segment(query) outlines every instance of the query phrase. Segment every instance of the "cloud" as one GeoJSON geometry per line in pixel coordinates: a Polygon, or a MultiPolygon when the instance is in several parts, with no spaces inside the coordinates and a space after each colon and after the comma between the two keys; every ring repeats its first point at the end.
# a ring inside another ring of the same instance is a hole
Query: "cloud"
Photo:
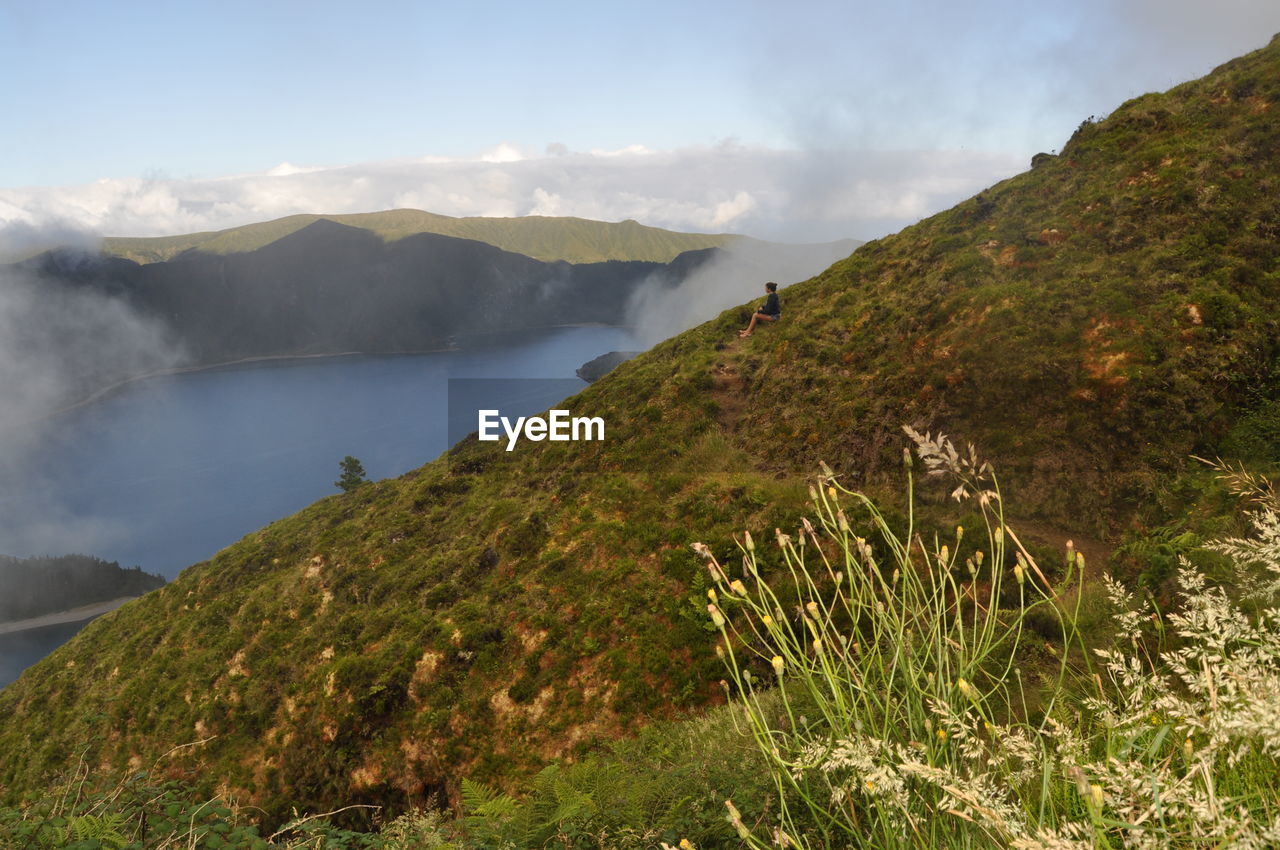
{"type": "Polygon", "coordinates": [[[36,233],[47,227],[105,235],[165,235],[227,228],[299,213],[349,213],[408,207],[454,216],[563,215],[610,221],[634,219],[649,225],[689,231],[729,231],[778,240],[810,241],[881,236],[947,206],[1027,166],[1010,155],[969,151],[858,152],[843,150],[784,150],[723,144],[663,151],[637,146],[608,151],[575,152],[557,144],[538,154],[502,144],[473,158],[425,158],[326,168],[283,163],[267,172],[210,179],[106,179],[83,185],[0,189],[0,247],[6,231],[25,228],[36,233]]]}
{"type": "MultiPolygon", "coordinates": [[[[122,530],[94,519],[79,517],[53,493],[39,459],[49,457],[41,448],[62,438],[51,416],[58,410],[127,377],[179,365],[182,354],[158,321],[142,316],[122,299],[94,289],[57,286],[14,267],[0,267],[0,397],[5,401],[0,407],[0,543],[4,554],[91,551],[113,542],[122,530]]],[[[65,252],[54,261],[73,274],[77,263],[90,261],[80,252],[65,252]]],[[[47,241],[62,235],[31,233],[32,239],[47,241]]]]}

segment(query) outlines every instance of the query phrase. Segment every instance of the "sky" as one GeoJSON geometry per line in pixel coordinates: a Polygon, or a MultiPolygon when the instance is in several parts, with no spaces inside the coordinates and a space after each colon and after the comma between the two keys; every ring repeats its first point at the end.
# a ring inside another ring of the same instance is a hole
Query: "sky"
{"type": "Polygon", "coordinates": [[[450,215],[567,215],[798,241],[883,236],[1026,168],[1035,152],[1057,150],[1085,117],[1104,115],[1131,97],[1202,75],[1226,60],[1265,45],[1280,28],[1278,0],[1079,0],[1073,3],[794,0],[786,4],[748,0],[612,2],[339,2],[335,0],[174,2],[0,0],[0,251],[57,238],[164,234],[217,229],[299,212],[342,213],[410,206],[450,215]]]}

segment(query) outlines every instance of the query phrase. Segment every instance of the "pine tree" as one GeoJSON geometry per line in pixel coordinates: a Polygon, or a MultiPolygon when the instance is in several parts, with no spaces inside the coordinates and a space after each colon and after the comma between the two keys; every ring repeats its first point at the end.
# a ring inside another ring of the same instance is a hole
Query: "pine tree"
{"type": "Polygon", "coordinates": [[[355,457],[348,455],[339,463],[343,475],[333,484],[345,492],[350,492],[368,481],[365,471],[360,461],[355,457]]]}

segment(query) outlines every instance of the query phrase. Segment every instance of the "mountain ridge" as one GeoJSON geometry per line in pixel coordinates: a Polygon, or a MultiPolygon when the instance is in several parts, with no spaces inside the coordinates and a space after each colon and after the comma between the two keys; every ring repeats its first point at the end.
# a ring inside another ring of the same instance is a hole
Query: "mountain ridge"
{"type": "Polygon", "coordinates": [[[343,214],[302,214],[216,231],[208,231],[165,237],[106,237],[101,246],[106,254],[145,263],[172,259],[185,251],[196,250],[213,254],[242,253],[260,248],[323,219],[373,232],[388,243],[422,232],[475,240],[547,262],[562,260],[577,263],[629,260],[669,262],[686,251],[712,247],[728,247],[737,242],[753,243],[760,241],[733,234],[706,234],[684,233],[639,224],[635,221],[602,222],[576,217],[525,216],[521,217],[454,217],[405,208],[369,213],[343,214]]]}

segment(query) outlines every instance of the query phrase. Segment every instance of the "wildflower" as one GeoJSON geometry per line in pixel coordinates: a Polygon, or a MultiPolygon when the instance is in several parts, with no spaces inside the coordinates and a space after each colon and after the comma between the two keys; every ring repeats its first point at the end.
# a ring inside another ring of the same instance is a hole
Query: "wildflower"
{"type": "Polygon", "coordinates": [[[1023,585],[1025,580],[1025,572],[1020,561],[1014,565],[1014,576],[1018,585],[1023,585]]]}
{"type": "Polygon", "coordinates": [[[981,550],[977,550],[974,557],[979,568],[983,564],[984,558],[984,552],[981,550]]]}
{"type": "Polygon", "coordinates": [[[946,730],[942,728],[938,728],[935,733],[936,737],[939,742],[945,742],[948,736],[946,730]]]}
{"type": "Polygon", "coordinates": [[[944,544],[939,553],[939,559],[941,563],[946,564],[950,561],[949,557],[950,551],[948,546],[944,544]]]}
{"type": "Polygon", "coordinates": [[[748,552],[754,552],[755,549],[754,542],[748,530],[744,534],[744,543],[745,547],[748,552]]]}
{"type": "Polygon", "coordinates": [[[1099,784],[1092,784],[1090,787],[1089,803],[1092,810],[1096,813],[1100,813],[1103,807],[1105,800],[1103,789],[1099,784]]]}
{"type": "Polygon", "coordinates": [[[822,651],[822,642],[820,638],[815,638],[812,643],[812,646],[815,653],[820,654],[822,651]]]}
{"type": "Polygon", "coordinates": [[[723,628],[725,624],[724,618],[715,604],[708,604],[707,609],[711,617],[714,624],[717,628],[723,628]]]}
{"type": "Polygon", "coordinates": [[[842,509],[837,512],[838,529],[845,534],[850,532],[850,527],[846,517],[842,509]]]}
{"type": "Polygon", "coordinates": [[[696,850],[695,845],[686,838],[682,838],[677,847],[681,850],[696,850]]]}
{"type": "Polygon", "coordinates": [[[784,667],[784,662],[782,657],[778,655],[774,655],[771,661],[775,674],[780,677],[782,676],[784,667]]]}
{"type": "Polygon", "coordinates": [[[1184,740],[1183,747],[1183,753],[1186,760],[1189,761],[1193,758],[1194,750],[1192,739],[1188,737],[1184,740]]]}
{"type": "Polygon", "coordinates": [[[725,658],[725,650],[723,645],[718,643],[715,647],[715,652],[718,658],[723,661],[725,658]]]}
{"type": "Polygon", "coordinates": [[[960,525],[956,525],[956,536],[957,544],[962,540],[964,533],[964,528],[960,525]]]}
{"type": "Polygon", "coordinates": [[[811,601],[806,604],[806,609],[810,615],[816,620],[819,615],[819,607],[815,601],[811,601]]]}
{"type": "Polygon", "coordinates": [[[741,580],[733,580],[730,584],[730,590],[734,593],[740,596],[746,596],[747,592],[745,586],[741,580]]]}
{"type": "Polygon", "coordinates": [[[707,596],[709,600],[713,603],[718,603],[718,597],[716,592],[714,588],[708,588],[707,592],[707,596]]]}
{"type": "Polygon", "coordinates": [[[834,500],[837,498],[837,490],[832,486],[828,486],[828,494],[831,499],[834,500]]]}
{"type": "Polygon", "coordinates": [[[978,694],[971,684],[964,678],[957,679],[957,687],[963,695],[971,701],[978,702],[978,694]]]}

